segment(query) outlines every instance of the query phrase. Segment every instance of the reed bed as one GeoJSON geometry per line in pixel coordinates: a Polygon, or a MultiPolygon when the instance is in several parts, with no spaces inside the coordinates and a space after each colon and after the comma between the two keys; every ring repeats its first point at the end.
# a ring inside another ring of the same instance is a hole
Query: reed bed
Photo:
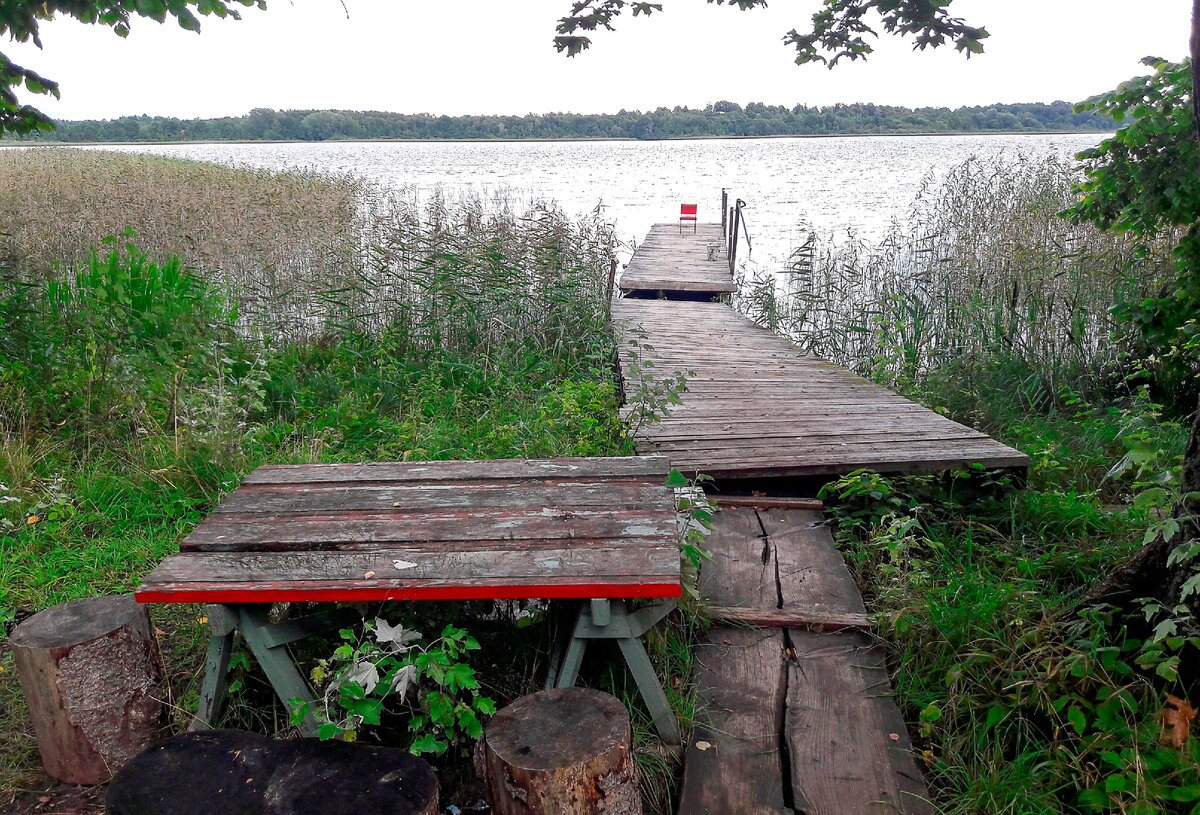
{"type": "Polygon", "coordinates": [[[0,151],[0,262],[27,276],[44,276],[80,265],[106,238],[133,232],[144,253],[162,259],[174,253],[208,275],[218,276],[228,288],[252,288],[273,279],[316,283],[336,278],[360,250],[362,183],[356,179],[303,172],[282,173],[227,167],[181,159],[92,150],[48,148],[0,151]]]}
{"type": "Polygon", "coordinates": [[[810,232],[807,241],[792,252],[783,273],[746,272],[738,305],[745,313],[794,339],[806,350],[852,368],[883,383],[909,392],[951,372],[965,383],[967,369],[1001,371],[1020,380],[1018,389],[1032,404],[1058,396],[1064,389],[1095,391],[1117,375],[1127,326],[1114,319],[1112,305],[1156,293],[1171,279],[1167,253],[1157,246],[1140,247],[1125,239],[1058,216],[1073,201],[1077,170],[1070,161],[1050,156],[1044,159],[970,160],[952,169],[939,185],[928,179],[905,217],[876,245],[853,239],[837,242],[810,232]]]}
{"type": "Polygon", "coordinates": [[[414,351],[438,349],[455,353],[479,350],[485,359],[496,344],[519,338],[559,345],[579,337],[578,325],[602,319],[607,307],[608,262],[613,250],[613,228],[595,216],[572,220],[552,203],[523,201],[514,193],[448,195],[438,191],[420,201],[406,189],[384,190],[359,178],[302,171],[275,172],[120,152],[52,148],[0,151],[0,264],[24,280],[42,279],[83,267],[105,239],[134,242],[148,257],[162,261],[172,254],[237,299],[240,326],[246,334],[275,341],[311,340],[343,333],[406,333],[414,351]]]}

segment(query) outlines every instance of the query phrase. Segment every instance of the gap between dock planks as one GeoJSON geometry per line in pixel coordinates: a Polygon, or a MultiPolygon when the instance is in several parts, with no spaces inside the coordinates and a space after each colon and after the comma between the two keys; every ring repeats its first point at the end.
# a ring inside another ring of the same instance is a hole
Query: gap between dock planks
{"type": "MultiPolygon", "coordinates": [[[[925,815],[933,812],[898,709],[890,697],[882,650],[862,632],[823,633],[789,628],[762,629],[721,625],[711,629],[695,655],[701,722],[687,749],[679,815],[804,812],[808,815],[851,815],[895,812],[925,815]]],[[[714,555],[701,571],[700,590],[704,602],[716,606],[761,610],[772,615],[820,615],[860,622],[864,613],[862,600],[817,511],[803,510],[733,508],[720,512],[708,544],[714,555]]]]}

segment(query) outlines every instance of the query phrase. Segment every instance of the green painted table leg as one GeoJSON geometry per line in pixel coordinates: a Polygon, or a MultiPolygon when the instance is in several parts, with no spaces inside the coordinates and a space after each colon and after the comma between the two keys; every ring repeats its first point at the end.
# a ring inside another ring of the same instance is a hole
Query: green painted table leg
{"type": "Polygon", "coordinates": [[[681,737],[676,718],[650,660],[640,640],[636,638],[619,638],[617,642],[653,721],[654,725],[663,741],[668,744],[677,745],[681,744],[681,737]]]}
{"type": "Polygon", "coordinates": [[[224,698],[237,618],[237,611],[229,606],[211,605],[206,607],[210,636],[200,693],[200,701],[198,710],[189,727],[193,731],[211,729],[217,719],[224,698]]]}
{"type": "Polygon", "coordinates": [[[616,641],[656,728],[664,743],[680,745],[681,737],[674,714],[640,637],[667,615],[675,604],[667,602],[654,604],[631,611],[625,601],[594,599],[581,605],[571,638],[560,665],[552,665],[546,687],[570,687],[575,685],[588,639],[606,639],[616,641]]]}
{"type": "MultiPolygon", "coordinates": [[[[267,615],[270,606],[245,605],[238,607],[241,632],[250,650],[290,715],[293,699],[314,700],[316,696],[293,662],[286,645],[273,642],[268,632],[270,628],[267,615]]],[[[316,735],[318,724],[310,712],[298,727],[306,735],[316,735]]]]}

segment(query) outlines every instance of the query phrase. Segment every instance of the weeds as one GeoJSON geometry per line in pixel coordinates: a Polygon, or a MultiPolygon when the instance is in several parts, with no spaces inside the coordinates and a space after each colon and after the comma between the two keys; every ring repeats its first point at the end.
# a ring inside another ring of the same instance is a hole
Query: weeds
{"type": "MultiPolygon", "coordinates": [[[[611,367],[614,350],[607,324],[607,287],[612,229],[595,217],[572,221],[550,205],[516,209],[511,202],[434,198],[423,208],[346,180],[246,172],[153,158],[45,151],[6,151],[0,159],[0,219],[7,232],[0,296],[0,633],[32,611],[69,599],[129,590],[249,471],[260,463],[628,454],[611,367]],[[137,231],[88,252],[104,232],[122,232],[128,224],[137,231]]],[[[37,762],[7,649],[0,653],[0,801],[9,802],[37,762]]],[[[194,709],[203,628],[197,608],[158,610],[179,722],[194,709]]],[[[230,714],[257,727],[287,727],[287,715],[246,671],[245,700],[265,700],[230,714]]],[[[528,680],[492,666],[480,682],[516,695],[528,691],[528,680]]],[[[441,718],[427,733],[447,743],[458,738],[435,701],[422,697],[427,713],[441,718]]]]}

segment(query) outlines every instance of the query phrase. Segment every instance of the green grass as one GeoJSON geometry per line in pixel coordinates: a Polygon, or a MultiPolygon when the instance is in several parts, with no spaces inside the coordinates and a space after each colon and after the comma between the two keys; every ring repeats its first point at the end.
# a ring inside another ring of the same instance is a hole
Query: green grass
{"type": "Polygon", "coordinates": [[[1134,507],[1128,479],[1108,477],[1109,468],[1123,456],[1135,431],[1149,434],[1167,462],[1176,461],[1186,436],[1178,425],[1164,420],[1141,399],[1121,407],[1083,405],[1042,413],[1010,412],[999,434],[1034,455],[1028,483],[1020,490],[1005,476],[970,470],[939,476],[881,477],[867,472],[847,477],[828,489],[838,542],[891,649],[890,665],[898,701],[908,721],[934,797],[944,812],[965,815],[989,813],[1174,812],[1176,803],[1200,791],[1200,766],[1190,744],[1182,751],[1159,744],[1159,715],[1167,693],[1195,699],[1193,679],[1136,669],[1146,631],[1141,621],[1083,603],[1087,590],[1139,547],[1150,517],[1134,507]]]}

